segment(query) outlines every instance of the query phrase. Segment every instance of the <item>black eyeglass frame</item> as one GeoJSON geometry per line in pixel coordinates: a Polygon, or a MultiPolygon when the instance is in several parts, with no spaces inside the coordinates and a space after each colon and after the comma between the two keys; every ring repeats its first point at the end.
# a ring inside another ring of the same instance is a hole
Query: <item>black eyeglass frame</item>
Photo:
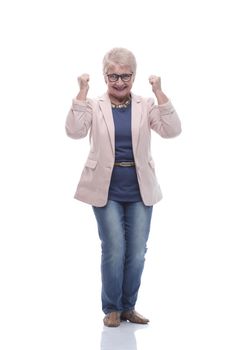
{"type": "Polygon", "coordinates": [[[117,74],[114,73],[110,74],[106,74],[106,77],[107,75],[109,81],[112,82],[117,82],[120,77],[122,81],[125,82],[129,82],[131,79],[133,75],[133,73],[129,73],[117,74]],[[115,78],[112,77],[114,76],[115,78]]]}

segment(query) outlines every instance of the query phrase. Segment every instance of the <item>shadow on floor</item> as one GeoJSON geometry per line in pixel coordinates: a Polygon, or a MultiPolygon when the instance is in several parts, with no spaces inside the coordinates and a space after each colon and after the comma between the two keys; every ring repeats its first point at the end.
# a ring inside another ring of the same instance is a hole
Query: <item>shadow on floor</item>
{"type": "Polygon", "coordinates": [[[140,329],[144,329],[148,327],[148,325],[143,325],[135,324],[127,322],[122,322],[120,326],[115,328],[106,327],[104,326],[102,332],[100,350],[137,350],[137,344],[135,334],[136,331],[140,329]]]}

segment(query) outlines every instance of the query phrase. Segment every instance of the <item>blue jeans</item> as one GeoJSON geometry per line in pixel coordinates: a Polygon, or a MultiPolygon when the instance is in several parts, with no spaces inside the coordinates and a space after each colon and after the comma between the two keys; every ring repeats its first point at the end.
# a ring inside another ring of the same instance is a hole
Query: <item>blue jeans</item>
{"type": "Polygon", "coordinates": [[[143,202],[134,202],[130,203],[118,202],[109,200],[105,207],[92,207],[97,221],[99,236],[101,241],[102,253],[101,265],[102,285],[102,308],[105,314],[112,311],[125,311],[134,309],[136,302],[145,260],[145,254],[147,249],[146,244],[148,239],[153,206],[145,206],[143,202]]]}

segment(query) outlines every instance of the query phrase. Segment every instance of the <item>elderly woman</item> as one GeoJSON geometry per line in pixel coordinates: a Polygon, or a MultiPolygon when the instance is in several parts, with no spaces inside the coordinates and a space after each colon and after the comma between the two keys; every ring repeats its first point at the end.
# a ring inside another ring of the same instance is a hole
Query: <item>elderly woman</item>
{"type": "Polygon", "coordinates": [[[102,279],[102,309],[105,314],[104,321],[104,326],[115,327],[120,325],[121,320],[127,320],[134,323],[146,324],[150,321],[138,313],[135,309],[143,269],[153,207],[162,197],[161,191],[156,176],[150,148],[151,128],[164,138],[176,137],[181,131],[181,124],[173,105],[162,90],[160,77],[153,75],[148,78],[157,101],[156,105],[153,98],[145,98],[136,95],[131,92],[136,73],[136,61],[133,53],[124,48],[113,48],[103,58],[103,72],[108,91],[101,97],[96,99],[87,98],[89,86],[89,74],[83,74],[78,79],[80,91],[73,102],[66,121],[66,131],[68,136],[75,139],[83,138],[90,132],[90,151],[75,194],[75,198],[91,205],[96,218],[102,249],[101,271],[102,279]]]}

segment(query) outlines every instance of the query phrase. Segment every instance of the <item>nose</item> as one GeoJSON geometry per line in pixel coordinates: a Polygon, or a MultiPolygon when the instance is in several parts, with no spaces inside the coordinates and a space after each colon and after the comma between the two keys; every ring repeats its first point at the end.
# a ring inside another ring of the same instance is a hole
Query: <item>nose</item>
{"type": "Polygon", "coordinates": [[[121,78],[120,76],[116,82],[117,85],[123,85],[124,83],[122,79],[121,78]]]}

